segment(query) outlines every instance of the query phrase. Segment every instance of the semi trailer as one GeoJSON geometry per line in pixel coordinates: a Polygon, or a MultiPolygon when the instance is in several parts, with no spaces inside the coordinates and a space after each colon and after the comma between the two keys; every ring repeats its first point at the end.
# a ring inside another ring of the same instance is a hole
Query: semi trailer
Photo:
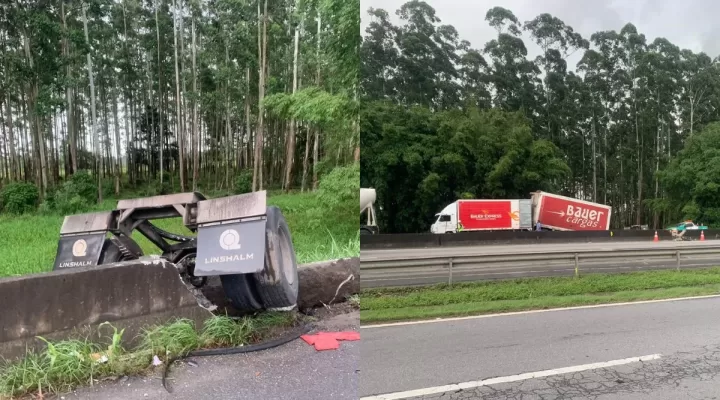
{"type": "Polygon", "coordinates": [[[531,199],[468,199],[458,200],[448,205],[440,212],[436,214],[436,218],[431,227],[431,232],[436,234],[453,233],[464,231],[521,230],[551,230],[564,231],[605,230],[609,229],[612,210],[610,206],[539,191],[531,193],[531,199]]]}

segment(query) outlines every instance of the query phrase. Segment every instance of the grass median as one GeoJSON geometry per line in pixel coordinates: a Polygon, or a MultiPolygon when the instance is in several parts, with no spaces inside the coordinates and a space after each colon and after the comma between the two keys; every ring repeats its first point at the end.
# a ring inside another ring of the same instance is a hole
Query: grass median
{"type": "Polygon", "coordinates": [[[361,323],[366,324],[374,323],[476,315],[495,313],[609,303],[625,302],[720,294],[720,267],[679,271],[649,271],[619,274],[591,274],[579,277],[530,278],[498,281],[463,283],[450,286],[446,284],[430,286],[363,290],[360,297],[361,323]]]}
{"type": "MultiPolygon", "coordinates": [[[[301,193],[281,194],[271,193],[267,204],[279,206],[288,222],[299,264],[348,257],[356,257],[359,253],[359,237],[357,220],[348,211],[348,207],[343,203],[331,208],[322,204],[316,193],[301,193]]],[[[60,229],[64,216],[54,215],[31,214],[19,216],[0,216],[0,276],[14,276],[51,271],[56,253],[60,229]]],[[[158,227],[176,233],[192,235],[179,218],[171,218],[153,221],[158,227]]],[[[159,254],[160,250],[138,232],[134,232],[133,236],[142,248],[145,254],[159,254]]],[[[112,210],[117,204],[117,199],[108,199],[90,211],[112,210]]]]}
{"type": "Polygon", "coordinates": [[[113,380],[122,376],[153,372],[153,357],[162,361],[161,368],[171,359],[198,349],[243,346],[267,339],[275,335],[277,331],[287,329],[298,323],[300,318],[297,313],[277,312],[265,312],[254,317],[232,318],[225,316],[215,316],[205,321],[202,327],[198,327],[190,320],[180,319],[161,325],[153,326],[143,330],[137,347],[128,351],[122,347],[123,330],[118,331],[111,325],[103,331],[109,335],[109,346],[102,346],[87,338],[80,337],[61,341],[50,341],[37,337],[47,344],[42,350],[28,352],[25,357],[17,361],[0,361],[0,400],[36,394],[42,399],[42,394],[67,392],[79,386],[90,385],[106,379],[113,380]]]}

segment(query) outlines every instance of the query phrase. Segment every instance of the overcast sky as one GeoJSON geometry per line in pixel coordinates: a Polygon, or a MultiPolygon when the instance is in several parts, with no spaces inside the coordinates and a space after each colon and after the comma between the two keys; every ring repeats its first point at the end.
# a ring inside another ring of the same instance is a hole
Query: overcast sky
{"type": "MultiPolygon", "coordinates": [[[[486,42],[496,37],[496,31],[489,27],[484,18],[486,11],[495,6],[501,6],[510,10],[524,23],[542,13],[549,13],[562,20],[589,41],[591,33],[603,30],[619,30],[628,22],[632,22],[650,43],[657,37],[664,37],[681,48],[691,49],[696,52],[703,51],[713,58],[720,55],[720,24],[716,23],[720,12],[720,1],[716,0],[424,0],[434,8],[442,24],[453,25],[457,30],[461,39],[468,40],[474,48],[481,50],[486,42]]],[[[369,7],[386,9],[395,22],[399,22],[394,12],[407,0],[361,0],[361,28],[363,36],[368,22],[367,11],[369,7]]],[[[529,55],[532,59],[540,53],[540,49],[531,42],[528,35],[524,34],[525,43],[529,51],[529,55]]],[[[568,59],[569,68],[573,70],[581,55],[579,51],[568,59]]]]}

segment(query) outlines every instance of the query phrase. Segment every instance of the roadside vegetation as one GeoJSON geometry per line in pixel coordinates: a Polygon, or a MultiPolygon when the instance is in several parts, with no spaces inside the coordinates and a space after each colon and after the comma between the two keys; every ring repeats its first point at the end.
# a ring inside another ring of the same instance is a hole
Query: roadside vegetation
{"type": "MultiPolygon", "coordinates": [[[[4,233],[0,237],[0,277],[51,271],[64,215],[76,213],[114,209],[118,198],[107,198],[100,204],[93,203],[97,188],[89,174],[79,173],[70,177],[65,185],[42,203],[37,204],[37,189],[31,184],[21,183],[9,185],[0,191],[0,231],[4,233]]],[[[318,189],[313,192],[294,192],[270,191],[268,203],[281,209],[289,225],[299,263],[303,263],[347,257],[359,256],[359,236],[356,215],[359,192],[359,164],[349,166],[336,168],[321,178],[318,189]]],[[[249,192],[249,179],[239,178],[233,191],[199,190],[209,198],[249,192]]],[[[157,225],[166,230],[187,234],[191,234],[182,224],[179,218],[156,221],[157,225]]],[[[148,186],[124,192],[122,198],[129,198],[156,195],[160,193],[156,187],[148,186]]],[[[133,237],[141,246],[145,254],[157,254],[160,250],[137,232],[133,237]]]]}
{"type": "Polygon", "coordinates": [[[720,293],[720,266],[715,268],[677,271],[649,271],[620,274],[591,274],[579,277],[532,278],[500,281],[464,283],[451,286],[446,284],[430,286],[364,290],[361,294],[361,323],[370,323],[477,315],[495,313],[586,305],[672,298],[716,294],[720,293]]]}
{"type": "Polygon", "coordinates": [[[98,328],[105,336],[106,345],[99,345],[89,337],[55,342],[37,338],[47,343],[42,351],[30,352],[20,361],[0,363],[0,399],[36,393],[41,398],[43,394],[67,392],[78,386],[88,385],[100,380],[118,378],[122,376],[152,371],[154,356],[162,361],[161,368],[171,359],[201,348],[236,347],[258,342],[272,336],[277,330],[290,327],[297,323],[298,314],[294,313],[273,313],[267,312],[253,317],[233,318],[225,316],[215,316],[205,321],[202,327],[196,327],[192,320],[178,319],[167,324],[150,327],[142,331],[137,347],[128,351],[121,346],[124,332],[107,324],[98,328]]]}

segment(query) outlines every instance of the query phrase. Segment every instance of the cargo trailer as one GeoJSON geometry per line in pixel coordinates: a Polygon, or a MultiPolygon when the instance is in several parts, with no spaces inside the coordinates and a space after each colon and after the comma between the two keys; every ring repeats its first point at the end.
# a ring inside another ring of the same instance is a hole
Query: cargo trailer
{"type": "Polygon", "coordinates": [[[521,230],[547,230],[570,231],[595,230],[609,230],[612,207],[600,204],[539,191],[531,194],[531,199],[480,199],[458,200],[448,205],[440,212],[436,214],[436,218],[431,227],[431,232],[436,234],[453,233],[464,231],[521,230]]]}

